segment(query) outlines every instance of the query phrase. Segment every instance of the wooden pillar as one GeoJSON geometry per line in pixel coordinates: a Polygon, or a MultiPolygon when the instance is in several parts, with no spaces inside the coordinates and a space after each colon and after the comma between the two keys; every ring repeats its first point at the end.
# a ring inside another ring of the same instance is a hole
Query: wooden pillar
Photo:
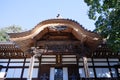
{"type": "Polygon", "coordinates": [[[89,72],[88,68],[87,57],[83,57],[83,62],[84,66],[85,76],[87,78],[89,78],[89,72]]]}
{"type": "Polygon", "coordinates": [[[28,76],[27,80],[32,80],[32,76],[34,65],[35,60],[35,56],[34,54],[31,58],[29,67],[28,72],[28,76]]]}
{"type": "Polygon", "coordinates": [[[80,59],[79,55],[76,56],[77,62],[77,70],[78,68],[77,76],[78,80],[80,80],[79,68],[79,59],[80,59]]]}

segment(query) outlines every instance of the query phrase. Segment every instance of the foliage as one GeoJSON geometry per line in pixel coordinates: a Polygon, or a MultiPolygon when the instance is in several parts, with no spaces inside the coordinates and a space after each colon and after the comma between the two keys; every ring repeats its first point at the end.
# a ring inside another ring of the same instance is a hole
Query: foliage
{"type": "Polygon", "coordinates": [[[102,37],[107,39],[108,45],[111,46],[114,51],[120,51],[120,0],[84,0],[85,4],[86,2],[89,7],[89,10],[88,15],[90,19],[96,20],[95,24],[96,26],[95,32],[99,33],[102,37]]]}
{"type": "Polygon", "coordinates": [[[13,25],[8,27],[2,28],[0,30],[0,41],[8,41],[9,39],[9,35],[8,37],[7,33],[15,33],[23,31],[22,30],[22,28],[21,27],[16,25],[13,25]]]}

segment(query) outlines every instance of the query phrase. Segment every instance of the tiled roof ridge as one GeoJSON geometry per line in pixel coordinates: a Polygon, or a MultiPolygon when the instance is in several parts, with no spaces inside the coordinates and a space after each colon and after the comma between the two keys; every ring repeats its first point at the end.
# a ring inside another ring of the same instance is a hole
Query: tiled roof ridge
{"type": "Polygon", "coordinates": [[[10,44],[16,44],[14,42],[10,41],[0,41],[0,45],[3,44],[7,44],[5,45],[10,44]]]}
{"type": "Polygon", "coordinates": [[[8,35],[12,38],[21,37],[26,35],[26,36],[30,34],[31,32],[31,30],[28,31],[16,33],[8,33],[8,35]]]}

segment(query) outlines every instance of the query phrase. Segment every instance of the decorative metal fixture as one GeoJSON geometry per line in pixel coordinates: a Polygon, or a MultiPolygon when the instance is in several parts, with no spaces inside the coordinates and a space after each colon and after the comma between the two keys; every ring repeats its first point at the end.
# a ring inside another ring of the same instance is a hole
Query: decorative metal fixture
{"type": "Polygon", "coordinates": [[[35,57],[40,57],[42,53],[42,51],[38,48],[40,47],[31,47],[31,50],[30,48],[32,55],[35,55],[35,57]]]}
{"type": "Polygon", "coordinates": [[[67,26],[50,26],[49,28],[53,30],[60,31],[66,30],[67,28],[67,26]]]}

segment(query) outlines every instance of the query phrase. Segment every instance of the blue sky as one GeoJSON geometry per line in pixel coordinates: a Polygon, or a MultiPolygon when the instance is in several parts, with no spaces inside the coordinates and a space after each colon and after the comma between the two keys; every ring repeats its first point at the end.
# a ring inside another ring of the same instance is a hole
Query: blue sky
{"type": "Polygon", "coordinates": [[[84,2],[84,0],[0,0],[0,28],[5,27],[7,27],[13,25],[18,25],[22,27],[24,29],[29,30],[36,26],[38,23],[44,20],[56,18],[57,14],[60,14],[63,18],[67,18],[72,19],[80,23],[85,29],[92,30],[95,28],[93,20],[89,20],[87,15],[88,11],[88,7],[87,6],[84,2]]]}

